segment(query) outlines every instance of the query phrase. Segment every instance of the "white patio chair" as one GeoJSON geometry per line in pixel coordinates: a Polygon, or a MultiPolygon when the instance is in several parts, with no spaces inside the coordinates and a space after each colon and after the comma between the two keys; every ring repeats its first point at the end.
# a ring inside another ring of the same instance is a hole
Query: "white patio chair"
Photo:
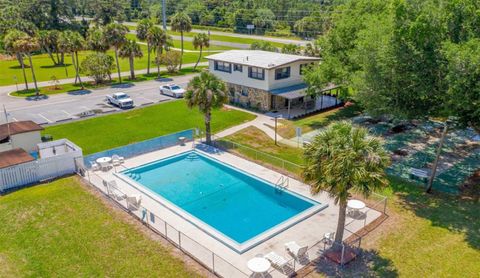
{"type": "Polygon", "coordinates": [[[285,244],[285,246],[286,250],[296,259],[302,258],[306,256],[306,252],[308,251],[308,246],[302,246],[298,245],[295,241],[292,241],[285,244]]]}
{"type": "Polygon", "coordinates": [[[140,209],[141,201],[141,196],[127,196],[126,199],[128,208],[133,211],[140,209]]]}
{"type": "Polygon", "coordinates": [[[118,155],[114,154],[112,157],[112,162],[114,166],[117,166],[123,163],[124,163],[124,158],[118,155]]]}
{"type": "Polygon", "coordinates": [[[93,161],[90,162],[90,167],[92,171],[96,171],[100,170],[100,165],[93,161]]]}
{"type": "Polygon", "coordinates": [[[323,238],[322,240],[327,244],[331,245],[333,243],[335,235],[335,232],[328,232],[326,233],[325,233],[323,238]]]}
{"type": "Polygon", "coordinates": [[[126,198],[127,197],[126,194],[125,194],[119,190],[116,184],[115,180],[112,180],[107,183],[109,191],[109,195],[110,193],[116,200],[120,201],[126,198]]]}
{"type": "Polygon", "coordinates": [[[288,262],[283,256],[279,255],[273,251],[264,256],[264,258],[268,260],[272,265],[273,267],[278,269],[284,273],[285,274],[287,274],[292,271],[291,267],[290,267],[288,262]]]}

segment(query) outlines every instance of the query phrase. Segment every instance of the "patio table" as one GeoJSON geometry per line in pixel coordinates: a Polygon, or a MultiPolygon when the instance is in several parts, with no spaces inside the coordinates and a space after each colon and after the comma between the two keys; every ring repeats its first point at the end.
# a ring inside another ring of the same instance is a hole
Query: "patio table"
{"type": "Polygon", "coordinates": [[[359,212],[360,210],[365,208],[366,206],[367,205],[363,202],[359,200],[352,199],[347,202],[347,209],[355,214],[359,212]]]}
{"type": "Polygon", "coordinates": [[[266,276],[267,272],[271,266],[271,264],[267,259],[260,257],[256,257],[251,259],[247,262],[247,266],[253,273],[253,278],[257,275],[264,277],[266,276]]]}
{"type": "Polygon", "coordinates": [[[102,170],[103,171],[109,167],[112,161],[111,157],[102,157],[100,158],[99,158],[95,161],[98,163],[102,170]]]}

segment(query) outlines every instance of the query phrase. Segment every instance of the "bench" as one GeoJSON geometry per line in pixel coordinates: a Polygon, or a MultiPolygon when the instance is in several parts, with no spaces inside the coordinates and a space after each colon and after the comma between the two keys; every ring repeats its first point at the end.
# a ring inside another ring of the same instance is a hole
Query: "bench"
{"type": "Polygon", "coordinates": [[[415,180],[419,180],[425,183],[428,181],[429,177],[428,171],[426,170],[414,168],[411,168],[410,171],[410,178],[415,180]]]}

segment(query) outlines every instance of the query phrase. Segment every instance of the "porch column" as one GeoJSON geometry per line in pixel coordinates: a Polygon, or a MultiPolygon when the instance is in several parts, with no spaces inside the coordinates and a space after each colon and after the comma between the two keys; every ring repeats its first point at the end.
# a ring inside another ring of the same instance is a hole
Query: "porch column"
{"type": "Polygon", "coordinates": [[[339,105],[338,104],[338,87],[336,90],[335,102],[335,106],[339,105]]]}
{"type": "Polygon", "coordinates": [[[320,104],[321,104],[320,109],[321,111],[323,108],[323,102],[324,96],[322,92],[320,96],[321,99],[320,104]]]}
{"type": "Polygon", "coordinates": [[[288,99],[288,119],[290,119],[290,115],[291,101],[292,100],[288,99]]]}

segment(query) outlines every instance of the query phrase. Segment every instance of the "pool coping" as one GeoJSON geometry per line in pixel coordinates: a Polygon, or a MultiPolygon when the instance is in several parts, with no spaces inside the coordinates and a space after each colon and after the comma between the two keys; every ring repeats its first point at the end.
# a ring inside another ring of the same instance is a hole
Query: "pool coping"
{"type": "Polygon", "coordinates": [[[140,165],[135,167],[130,168],[119,173],[113,173],[114,176],[125,182],[144,194],[154,201],[191,224],[205,233],[209,236],[220,242],[237,253],[241,254],[255,247],[281,233],[289,228],[327,208],[329,204],[323,204],[299,193],[286,188],[281,189],[296,197],[300,198],[313,204],[313,206],[283,221],[259,234],[243,243],[239,243],[224,234],[183,209],[159,194],[130,178],[122,173],[124,172],[147,165],[157,163],[161,161],[170,159],[190,153],[195,153],[221,164],[234,170],[273,187],[275,186],[272,182],[247,172],[226,162],[218,160],[202,150],[195,149],[185,151],[140,165]]]}

